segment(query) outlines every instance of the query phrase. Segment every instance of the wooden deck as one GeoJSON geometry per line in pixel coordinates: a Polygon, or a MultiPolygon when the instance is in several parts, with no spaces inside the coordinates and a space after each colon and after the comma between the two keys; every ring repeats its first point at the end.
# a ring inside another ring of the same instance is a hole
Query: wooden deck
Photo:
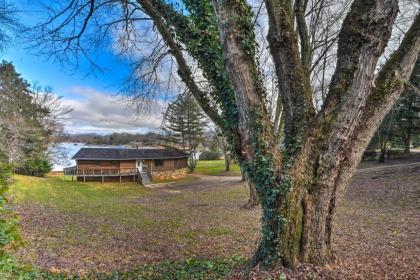
{"type": "Polygon", "coordinates": [[[138,176],[138,169],[134,168],[109,169],[82,169],[75,167],[77,166],[71,166],[73,167],[63,168],[64,176],[72,176],[72,180],[73,180],[73,176],[79,177],[83,177],[83,181],[86,181],[86,178],[97,177],[101,177],[103,182],[105,177],[120,177],[120,181],[121,183],[121,178],[125,176],[133,176],[133,181],[135,181],[137,175],[138,176]]]}
{"type": "Polygon", "coordinates": [[[110,169],[79,169],[75,166],[71,167],[65,168],[62,170],[64,171],[64,175],[77,176],[127,176],[136,175],[137,173],[137,169],[135,168],[110,169]]]}
{"type": "Polygon", "coordinates": [[[83,181],[86,182],[86,178],[98,177],[102,178],[102,183],[106,177],[119,177],[121,183],[122,177],[127,176],[133,176],[133,183],[137,179],[140,184],[143,184],[143,179],[144,181],[147,176],[151,182],[152,178],[152,175],[150,171],[147,167],[143,167],[143,171],[139,172],[137,168],[132,168],[110,169],[81,169],[76,166],[71,167],[63,168],[64,176],[72,176],[72,182],[74,178],[74,175],[77,179],[79,177],[83,178],[83,181]]]}

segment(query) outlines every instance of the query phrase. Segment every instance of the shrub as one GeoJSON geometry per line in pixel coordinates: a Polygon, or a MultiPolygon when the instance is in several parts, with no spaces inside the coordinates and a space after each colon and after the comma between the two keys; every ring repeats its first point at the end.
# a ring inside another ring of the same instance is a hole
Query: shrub
{"type": "Polygon", "coordinates": [[[7,186],[10,182],[11,178],[10,177],[10,166],[7,164],[0,162],[0,194],[1,196],[2,192],[1,190],[7,186]]]}
{"type": "Polygon", "coordinates": [[[216,152],[206,151],[204,152],[202,152],[199,157],[199,160],[219,160],[221,156],[221,154],[216,152]]]}
{"type": "Polygon", "coordinates": [[[7,208],[7,202],[6,193],[8,189],[8,185],[11,183],[10,170],[10,165],[0,162],[0,257],[6,256],[6,248],[15,245],[16,241],[19,239],[16,228],[16,221],[14,213],[7,208]]]}
{"type": "Polygon", "coordinates": [[[21,167],[17,168],[16,167],[16,172],[21,174],[33,176],[42,177],[52,170],[52,164],[49,160],[40,158],[35,158],[33,159],[27,160],[21,167]]]}

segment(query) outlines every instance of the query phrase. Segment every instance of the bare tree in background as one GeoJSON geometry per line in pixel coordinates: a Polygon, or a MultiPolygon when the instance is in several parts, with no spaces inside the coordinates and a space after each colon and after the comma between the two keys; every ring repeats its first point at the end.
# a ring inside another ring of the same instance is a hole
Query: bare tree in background
{"type": "MultiPolygon", "coordinates": [[[[299,261],[321,264],[328,262],[332,257],[331,238],[332,226],[337,200],[347,185],[367,145],[381,121],[401,94],[410,76],[420,49],[420,16],[416,15],[409,28],[403,30],[403,40],[390,49],[392,54],[387,58],[383,56],[398,14],[398,0],[352,1],[337,33],[331,30],[324,36],[321,49],[330,45],[330,38],[336,37],[335,65],[328,83],[324,83],[323,102],[314,106],[315,92],[310,69],[317,57],[311,42],[315,44],[318,37],[311,41],[307,21],[308,1],[264,0],[267,17],[267,44],[274,67],[278,95],[276,100],[281,100],[284,138],[281,146],[268,102],[268,95],[258,57],[255,29],[255,17],[247,1],[186,0],[179,3],[160,0],[114,1],[108,0],[82,0],[49,7],[49,19],[36,29],[38,47],[62,61],[69,55],[76,57],[110,40],[103,32],[116,21],[115,29],[120,32],[141,32],[144,22],[154,23],[152,29],[164,43],[177,67],[177,74],[205,112],[217,126],[221,127],[246,175],[255,185],[262,209],[262,228],[263,236],[251,264],[263,263],[269,265],[280,259],[283,265],[292,265],[299,261]],[[192,60],[208,86],[203,88],[192,69],[192,60]]],[[[341,19],[327,17],[338,24],[341,19]]],[[[321,6],[320,11],[327,11],[329,6],[321,6]]]]}
{"type": "Polygon", "coordinates": [[[6,0],[0,0],[0,52],[3,52],[6,48],[12,44],[13,38],[18,30],[22,27],[21,26],[18,20],[18,10],[10,1],[6,0]]]}

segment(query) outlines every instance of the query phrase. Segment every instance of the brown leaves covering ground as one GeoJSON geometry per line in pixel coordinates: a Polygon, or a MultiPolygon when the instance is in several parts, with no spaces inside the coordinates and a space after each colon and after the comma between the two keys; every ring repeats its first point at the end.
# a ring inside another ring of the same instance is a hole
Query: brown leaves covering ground
{"type": "Polygon", "coordinates": [[[359,170],[354,177],[344,196],[338,204],[332,240],[337,261],[329,267],[314,267],[306,265],[300,265],[293,270],[281,268],[269,271],[260,271],[256,269],[249,273],[239,272],[232,279],[272,279],[276,279],[282,274],[289,279],[410,279],[420,279],[420,164],[410,166],[398,167],[372,171],[359,170]]]}
{"type": "MultiPolygon", "coordinates": [[[[21,259],[47,269],[74,271],[105,270],[124,270],[146,263],[187,258],[213,259],[238,254],[248,257],[255,248],[256,242],[259,237],[259,210],[245,210],[240,208],[247,200],[246,189],[239,183],[237,178],[221,177],[204,177],[199,180],[153,189],[141,195],[119,196],[118,201],[132,210],[141,211],[141,215],[119,209],[115,218],[106,211],[97,215],[86,214],[81,211],[65,211],[47,204],[25,202],[15,204],[21,216],[21,227],[28,244],[18,253],[21,259]]],[[[302,264],[293,269],[278,268],[270,271],[253,270],[247,273],[238,270],[232,279],[281,279],[281,274],[290,279],[420,279],[420,166],[409,166],[358,172],[338,205],[333,237],[337,261],[329,267],[314,267],[302,264]]]]}
{"type": "Polygon", "coordinates": [[[20,217],[20,227],[27,244],[17,252],[20,260],[49,270],[78,272],[128,270],[138,265],[166,260],[176,260],[189,258],[210,259],[229,257],[233,255],[249,255],[254,250],[256,241],[259,235],[259,209],[245,210],[241,208],[247,199],[246,190],[238,177],[209,177],[203,176],[198,180],[170,185],[164,184],[147,189],[135,184],[114,184],[63,182],[58,176],[43,179],[19,176],[11,198],[20,217]]]}

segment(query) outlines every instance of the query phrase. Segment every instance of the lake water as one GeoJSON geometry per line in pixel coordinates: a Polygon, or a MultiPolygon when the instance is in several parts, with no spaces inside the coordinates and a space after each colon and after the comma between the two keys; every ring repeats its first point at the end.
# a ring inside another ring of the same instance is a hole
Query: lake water
{"type": "Polygon", "coordinates": [[[82,147],[98,147],[103,148],[108,147],[112,147],[125,148],[122,146],[111,146],[91,145],[87,145],[83,143],[62,143],[58,145],[58,148],[60,156],[57,156],[57,161],[58,162],[54,162],[53,167],[53,171],[62,171],[64,167],[68,167],[77,165],[75,161],[71,159],[82,147]]]}
{"type": "Polygon", "coordinates": [[[62,143],[58,145],[58,146],[60,150],[60,154],[62,154],[62,159],[58,162],[54,163],[53,170],[54,171],[62,171],[64,167],[67,167],[76,165],[75,161],[71,159],[79,150],[80,148],[85,147],[86,147],[86,145],[82,143],[62,143]]]}

